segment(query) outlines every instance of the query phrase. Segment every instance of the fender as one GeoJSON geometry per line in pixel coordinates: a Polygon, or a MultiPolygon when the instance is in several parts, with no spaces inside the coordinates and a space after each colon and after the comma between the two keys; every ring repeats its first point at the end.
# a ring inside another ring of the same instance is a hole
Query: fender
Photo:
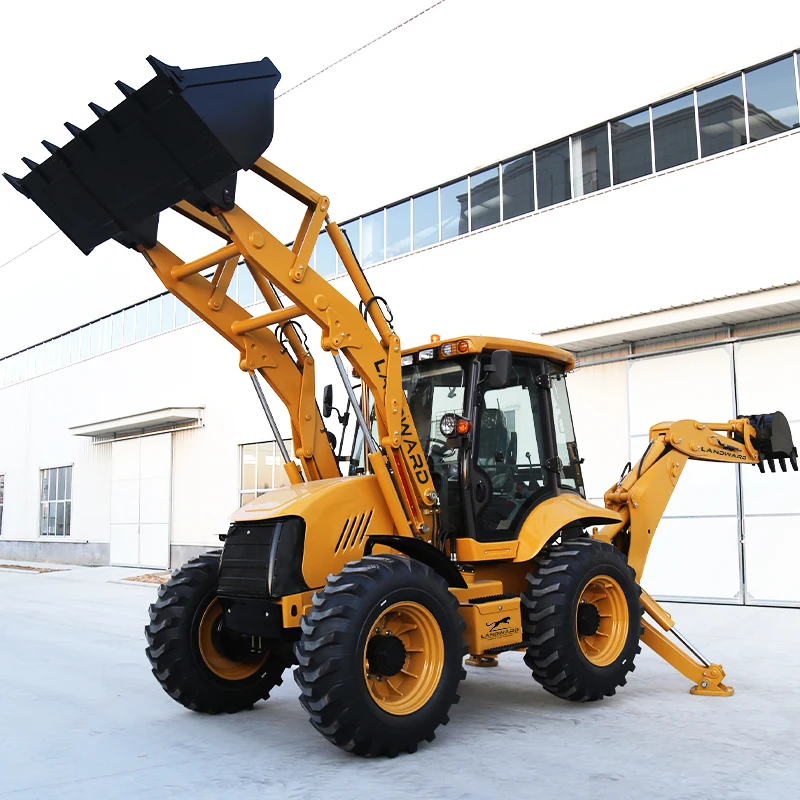
{"type": "Polygon", "coordinates": [[[422,540],[405,536],[378,535],[369,537],[364,549],[364,555],[370,555],[375,545],[387,546],[421,562],[430,567],[452,587],[467,588],[465,580],[455,565],[449,560],[445,554],[432,545],[422,540]]]}
{"type": "Polygon", "coordinates": [[[528,561],[537,555],[540,551],[557,532],[568,525],[579,523],[584,527],[595,525],[605,525],[622,522],[621,517],[617,512],[592,504],[579,495],[565,492],[555,497],[551,497],[535,506],[523,523],[518,536],[519,545],[514,561],[519,562],[528,561]]]}

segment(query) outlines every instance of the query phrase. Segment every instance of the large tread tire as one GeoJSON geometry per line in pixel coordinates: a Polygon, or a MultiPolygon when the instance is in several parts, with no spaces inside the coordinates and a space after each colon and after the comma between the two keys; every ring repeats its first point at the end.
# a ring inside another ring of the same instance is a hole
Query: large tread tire
{"type": "Polygon", "coordinates": [[[302,635],[294,649],[298,665],[293,676],[301,691],[300,702],[309,715],[311,724],[331,743],[356,755],[393,757],[402,752],[414,753],[422,740],[433,741],[437,727],[448,724],[450,707],[459,701],[458,684],[467,676],[462,661],[467,649],[463,639],[465,624],[458,612],[458,603],[443,579],[427,566],[416,560],[396,555],[370,555],[346,565],[339,574],[330,576],[325,586],[314,595],[312,608],[301,621],[302,635]],[[400,601],[421,604],[432,614],[443,641],[443,659],[441,675],[431,696],[419,709],[404,715],[388,713],[371,697],[365,676],[365,649],[382,612],[400,601]]]}
{"type": "Polygon", "coordinates": [[[157,600],[149,609],[150,621],[145,628],[147,644],[146,652],[154,675],[166,693],[188,709],[209,714],[232,713],[251,708],[257,701],[268,698],[270,690],[282,683],[281,674],[292,662],[288,643],[279,643],[256,673],[242,680],[226,680],[213,673],[205,663],[198,647],[199,624],[204,611],[216,597],[221,551],[202,554],[173,572],[168,582],[160,587],[157,600]]]}
{"type": "Polygon", "coordinates": [[[635,669],[634,658],[641,650],[638,639],[643,631],[641,619],[643,609],[640,602],[641,590],[636,581],[634,572],[621,552],[611,545],[588,538],[578,538],[551,546],[536,557],[534,571],[526,576],[528,585],[522,596],[523,627],[526,640],[531,643],[524,658],[534,677],[547,691],[563,699],[580,702],[595,701],[615,694],[616,689],[626,684],[626,676],[635,669]],[[627,634],[618,656],[608,665],[598,666],[587,659],[580,647],[576,622],[577,607],[583,591],[592,579],[604,575],[611,576],[618,584],[624,593],[628,622],[627,634]]]}

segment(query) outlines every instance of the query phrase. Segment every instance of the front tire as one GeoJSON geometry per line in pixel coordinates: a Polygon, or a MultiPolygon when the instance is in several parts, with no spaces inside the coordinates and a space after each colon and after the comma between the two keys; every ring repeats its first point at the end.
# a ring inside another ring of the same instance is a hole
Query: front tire
{"type": "Polygon", "coordinates": [[[635,574],[622,553],[611,545],[588,538],[581,538],[554,545],[535,558],[535,570],[527,576],[528,585],[522,596],[523,626],[525,637],[531,644],[524,658],[534,677],[546,690],[563,699],[582,702],[598,700],[615,694],[617,688],[625,685],[628,673],[634,670],[634,658],[640,651],[639,638],[643,629],[641,619],[640,588],[635,580],[635,574]]]}
{"type": "Polygon", "coordinates": [[[144,629],[148,645],[146,651],[154,675],[164,690],[175,700],[191,710],[207,713],[232,713],[252,707],[255,702],[268,698],[271,689],[282,683],[281,674],[292,661],[288,643],[278,642],[260,652],[250,653],[250,638],[226,632],[221,624],[222,608],[216,595],[221,554],[215,552],[201,555],[174,572],[168,582],[160,587],[157,601],[149,608],[150,622],[144,629]]]}
{"type": "Polygon", "coordinates": [[[354,754],[393,757],[402,751],[415,752],[420,741],[433,741],[437,727],[447,724],[449,708],[459,700],[458,683],[467,676],[461,661],[467,650],[462,637],[465,625],[458,612],[458,603],[441,578],[423,563],[400,555],[371,555],[346,565],[338,575],[330,576],[325,587],[314,595],[312,610],[301,620],[302,636],[294,651],[299,665],[294,677],[301,690],[300,702],[310,716],[310,722],[328,741],[354,754]]]}

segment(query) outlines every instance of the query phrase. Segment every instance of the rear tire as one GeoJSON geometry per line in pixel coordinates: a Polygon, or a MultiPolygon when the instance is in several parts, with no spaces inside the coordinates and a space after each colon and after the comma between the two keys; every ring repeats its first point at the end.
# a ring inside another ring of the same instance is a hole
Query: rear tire
{"type": "Polygon", "coordinates": [[[246,651],[247,638],[225,633],[220,625],[221,609],[216,596],[220,559],[219,552],[203,554],[174,571],[168,582],[160,587],[157,601],[150,606],[150,622],[145,628],[147,643],[146,653],[152,666],[152,672],[165,691],[175,700],[191,710],[207,713],[232,713],[252,707],[255,702],[268,698],[271,689],[282,683],[281,674],[291,662],[290,644],[277,641],[273,649],[265,651],[263,657],[249,655],[246,651]]]}
{"type": "Polygon", "coordinates": [[[459,700],[458,683],[467,676],[461,661],[467,650],[462,637],[465,624],[458,612],[458,603],[441,577],[419,561],[396,555],[371,555],[347,564],[338,575],[330,576],[325,587],[314,595],[312,608],[301,621],[302,637],[294,649],[298,665],[294,677],[301,690],[300,703],[310,715],[310,722],[328,741],[354,754],[393,757],[402,751],[415,752],[420,741],[433,741],[437,727],[447,724],[449,708],[459,700]]]}
{"type": "Polygon", "coordinates": [[[535,558],[536,569],[527,576],[528,586],[522,596],[523,626],[526,640],[532,643],[524,658],[534,677],[546,690],[563,699],[582,702],[598,700],[615,694],[617,688],[625,685],[627,675],[634,670],[634,658],[640,651],[639,638],[643,630],[641,619],[640,588],[635,580],[635,574],[622,553],[611,545],[587,538],[580,538],[552,546],[535,558]]]}

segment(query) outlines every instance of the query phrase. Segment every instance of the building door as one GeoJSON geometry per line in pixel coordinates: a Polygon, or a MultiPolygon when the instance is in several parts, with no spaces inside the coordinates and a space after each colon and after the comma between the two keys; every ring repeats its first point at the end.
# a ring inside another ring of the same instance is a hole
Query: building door
{"type": "Polygon", "coordinates": [[[172,433],[167,433],[112,442],[110,559],[111,565],[164,568],[169,566],[171,499],[172,433]]]}
{"type": "MultiPolygon", "coordinates": [[[[747,604],[800,605],[800,583],[797,579],[797,565],[800,561],[800,478],[791,468],[784,474],[776,464],[776,473],[772,474],[767,467],[765,475],[752,466],[741,466],[742,481],[743,536],[745,596],[747,604]]],[[[737,344],[735,349],[738,406],[741,414],[763,414],[781,410],[789,420],[795,445],[800,444],[800,385],[795,366],[800,358],[800,335],[790,335],[737,344]]]]}
{"type": "MultiPolygon", "coordinates": [[[[663,598],[702,599],[739,603],[744,601],[742,551],[740,547],[739,482],[736,465],[689,461],[657,529],[641,582],[646,591],[663,598]]],[[[647,448],[649,427],[659,422],[690,418],[703,421],[725,421],[735,416],[732,349],[729,345],[689,352],[630,361],[629,380],[630,459],[635,464],[647,448]]]]}

